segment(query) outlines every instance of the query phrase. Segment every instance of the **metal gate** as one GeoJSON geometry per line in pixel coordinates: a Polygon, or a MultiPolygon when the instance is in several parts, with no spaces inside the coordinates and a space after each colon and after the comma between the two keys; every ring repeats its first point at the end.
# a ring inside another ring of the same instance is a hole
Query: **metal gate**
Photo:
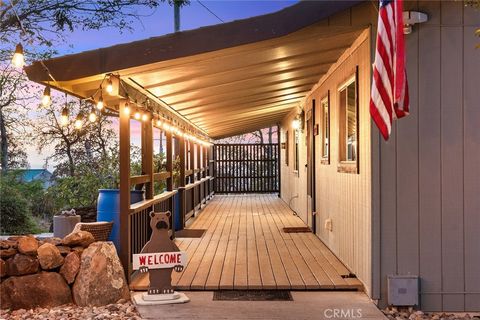
{"type": "Polygon", "coordinates": [[[216,144],[214,148],[215,172],[215,193],[273,193],[279,191],[279,149],[278,144],[216,144]]]}

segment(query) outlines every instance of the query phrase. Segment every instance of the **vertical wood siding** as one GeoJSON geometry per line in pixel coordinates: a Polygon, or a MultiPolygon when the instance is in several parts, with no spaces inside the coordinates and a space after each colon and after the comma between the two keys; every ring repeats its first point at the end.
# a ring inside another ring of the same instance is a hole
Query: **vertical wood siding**
{"type": "MultiPolygon", "coordinates": [[[[320,101],[327,96],[330,89],[330,153],[330,164],[321,164],[322,152],[320,135],[315,136],[316,150],[316,201],[317,205],[316,228],[318,236],[363,283],[368,293],[371,289],[371,199],[370,128],[369,106],[370,78],[370,45],[369,33],[367,29],[351,48],[347,50],[338,61],[311,91],[301,107],[308,111],[312,105],[312,99],[316,99],[316,124],[321,124],[320,101]],[[354,75],[357,65],[359,69],[359,121],[360,139],[359,143],[360,173],[341,173],[336,169],[339,162],[339,96],[338,89],[343,83],[354,75]],[[333,230],[329,231],[324,228],[325,219],[332,219],[333,230]]],[[[282,165],[282,197],[286,202],[290,202],[292,207],[306,223],[312,223],[307,215],[307,206],[306,191],[307,183],[305,130],[303,130],[300,145],[300,165],[299,176],[294,173],[291,166],[282,165]]],[[[296,113],[292,112],[283,123],[282,130],[292,132],[291,123],[296,113]]],[[[293,150],[293,144],[288,149],[293,150]]],[[[293,164],[293,152],[291,155],[293,164]]]]}
{"type": "Polygon", "coordinates": [[[380,143],[381,275],[381,306],[386,304],[386,279],[389,274],[410,274],[419,275],[421,279],[421,306],[423,310],[480,311],[480,130],[480,51],[474,47],[480,40],[474,36],[474,29],[480,27],[480,12],[468,7],[457,1],[408,1],[405,10],[417,10],[429,14],[429,22],[414,26],[412,34],[406,36],[408,74],[411,97],[411,115],[395,123],[391,140],[380,143]]]}

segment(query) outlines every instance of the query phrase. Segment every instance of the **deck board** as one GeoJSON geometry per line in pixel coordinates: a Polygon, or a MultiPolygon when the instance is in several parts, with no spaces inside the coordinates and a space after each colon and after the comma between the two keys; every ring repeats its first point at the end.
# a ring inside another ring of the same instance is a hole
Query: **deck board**
{"type": "MultiPolygon", "coordinates": [[[[348,270],[325,245],[313,233],[284,233],[282,228],[288,226],[304,227],[303,221],[295,215],[285,203],[275,195],[231,195],[221,196],[217,195],[198,215],[188,227],[194,229],[207,229],[202,238],[184,238],[175,240],[180,249],[186,251],[188,256],[188,263],[183,272],[172,274],[172,283],[180,290],[257,289],[356,289],[361,290],[362,284],[358,279],[341,277],[350,274],[348,270]]],[[[148,277],[142,275],[134,280],[130,286],[133,290],[144,290],[148,284],[148,277]]]]}

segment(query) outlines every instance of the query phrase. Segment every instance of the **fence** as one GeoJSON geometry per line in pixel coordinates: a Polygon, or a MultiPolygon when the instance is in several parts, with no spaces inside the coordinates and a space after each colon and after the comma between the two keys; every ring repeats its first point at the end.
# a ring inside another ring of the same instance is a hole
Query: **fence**
{"type": "Polygon", "coordinates": [[[214,174],[215,178],[214,183],[214,187],[215,193],[273,193],[279,191],[279,149],[278,144],[216,144],[214,147],[214,155],[215,165],[214,174]]]}

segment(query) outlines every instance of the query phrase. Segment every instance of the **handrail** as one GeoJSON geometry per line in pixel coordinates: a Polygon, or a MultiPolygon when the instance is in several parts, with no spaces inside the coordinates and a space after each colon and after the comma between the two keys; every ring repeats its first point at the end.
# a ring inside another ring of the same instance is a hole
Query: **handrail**
{"type": "Polygon", "coordinates": [[[193,174],[193,170],[185,170],[185,176],[188,176],[193,174]]]}
{"type": "Polygon", "coordinates": [[[174,191],[166,191],[162,193],[157,195],[152,199],[146,199],[142,201],[135,203],[130,206],[130,214],[132,214],[154,205],[157,203],[164,201],[170,198],[175,195],[178,191],[176,190],[172,190],[174,191]]]}
{"type": "Polygon", "coordinates": [[[163,172],[155,173],[154,174],[154,180],[163,180],[167,179],[171,177],[171,173],[167,171],[161,171],[163,172]]]}
{"type": "Polygon", "coordinates": [[[139,175],[137,176],[131,176],[130,179],[130,184],[133,185],[141,184],[150,182],[150,178],[149,175],[139,175]]]}

